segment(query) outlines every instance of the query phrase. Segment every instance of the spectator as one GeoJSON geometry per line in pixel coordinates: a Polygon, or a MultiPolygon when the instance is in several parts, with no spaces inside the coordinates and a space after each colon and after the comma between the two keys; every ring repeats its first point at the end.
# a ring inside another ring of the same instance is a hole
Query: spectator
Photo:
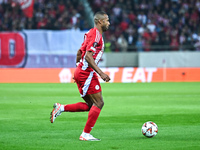
{"type": "Polygon", "coordinates": [[[182,50],[180,51],[185,50],[186,41],[186,37],[184,33],[182,32],[179,38],[180,45],[179,50],[182,50]]]}
{"type": "Polygon", "coordinates": [[[118,39],[117,38],[117,43],[119,46],[121,52],[126,52],[128,47],[128,43],[124,37],[122,33],[118,39]]]}
{"type": "Polygon", "coordinates": [[[168,36],[164,37],[162,37],[162,41],[163,45],[161,50],[168,51],[166,50],[171,50],[170,45],[170,37],[168,36]]]}
{"type": "Polygon", "coordinates": [[[105,46],[104,51],[107,52],[111,52],[111,41],[107,40],[105,42],[105,46]]]}
{"type": "Polygon", "coordinates": [[[145,25],[147,22],[147,17],[142,10],[137,17],[139,21],[140,21],[145,25]]]}
{"type": "Polygon", "coordinates": [[[145,33],[146,28],[143,23],[138,29],[138,33],[139,35],[143,35],[144,31],[145,33]]]}
{"type": "Polygon", "coordinates": [[[194,46],[196,50],[196,51],[200,51],[200,40],[197,40],[194,45],[194,46]]]}
{"type": "Polygon", "coordinates": [[[171,50],[173,50],[174,51],[179,49],[179,47],[178,49],[179,45],[176,37],[173,37],[171,43],[170,42],[171,50]]]}
{"type": "Polygon", "coordinates": [[[135,51],[135,47],[134,49],[135,45],[135,44],[137,40],[137,32],[135,31],[136,30],[131,27],[130,29],[125,32],[125,37],[128,43],[128,51],[133,51],[133,48],[135,51]]]}
{"type": "Polygon", "coordinates": [[[144,51],[143,48],[143,44],[142,37],[140,35],[137,42],[136,41],[136,46],[137,52],[140,52],[144,51]]]}

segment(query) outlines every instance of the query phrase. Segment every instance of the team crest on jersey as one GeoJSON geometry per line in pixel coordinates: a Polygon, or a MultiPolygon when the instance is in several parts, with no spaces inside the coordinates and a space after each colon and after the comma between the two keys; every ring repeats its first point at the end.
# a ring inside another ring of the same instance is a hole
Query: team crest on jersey
{"type": "Polygon", "coordinates": [[[98,44],[97,42],[94,42],[93,45],[94,49],[98,44]]]}

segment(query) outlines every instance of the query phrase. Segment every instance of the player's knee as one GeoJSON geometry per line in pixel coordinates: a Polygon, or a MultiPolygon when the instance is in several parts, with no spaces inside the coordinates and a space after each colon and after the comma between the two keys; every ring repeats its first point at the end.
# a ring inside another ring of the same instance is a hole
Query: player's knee
{"type": "Polygon", "coordinates": [[[105,106],[104,105],[104,101],[101,102],[101,107],[105,106]]]}
{"type": "Polygon", "coordinates": [[[89,108],[89,110],[92,106],[93,104],[94,103],[91,102],[87,103],[87,104],[89,108]]]}
{"type": "Polygon", "coordinates": [[[102,109],[104,105],[104,101],[102,99],[100,102],[99,100],[98,107],[98,108],[102,109]]]}

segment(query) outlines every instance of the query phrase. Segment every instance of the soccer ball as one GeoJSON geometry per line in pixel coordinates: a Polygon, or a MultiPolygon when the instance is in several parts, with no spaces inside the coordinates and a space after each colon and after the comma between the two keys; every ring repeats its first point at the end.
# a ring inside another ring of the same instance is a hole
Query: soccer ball
{"type": "Polygon", "coordinates": [[[142,134],[147,137],[150,138],[154,137],[158,132],[158,128],[156,124],[154,122],[150,121],[146,122],[145,122],[142,127],[142,134]]]}

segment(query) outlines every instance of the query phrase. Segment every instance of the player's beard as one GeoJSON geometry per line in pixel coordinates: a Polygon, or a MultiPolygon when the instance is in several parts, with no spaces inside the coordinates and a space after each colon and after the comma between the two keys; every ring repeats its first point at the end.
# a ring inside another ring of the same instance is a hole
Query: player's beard
{"type": "Polygon", "coordinates": [[[102,31],[104,32],[108,30],[109,26],[104,25],[103,27],[102,25],[102,31]]]}

